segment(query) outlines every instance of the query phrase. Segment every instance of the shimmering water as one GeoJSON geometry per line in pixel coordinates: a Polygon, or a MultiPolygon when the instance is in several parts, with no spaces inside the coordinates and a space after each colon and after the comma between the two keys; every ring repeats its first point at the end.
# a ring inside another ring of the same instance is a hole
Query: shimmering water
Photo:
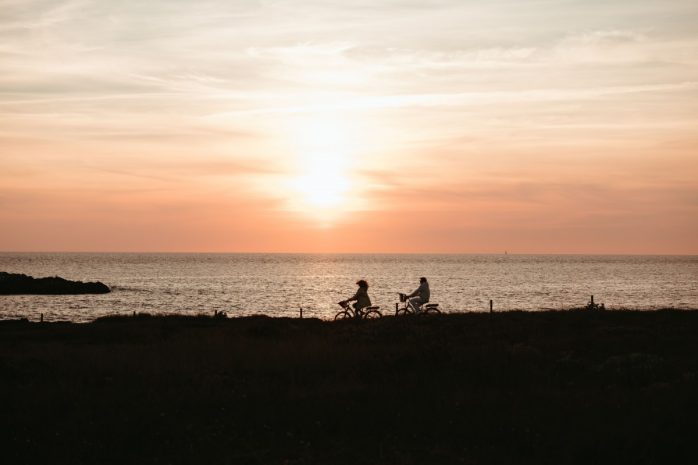
{"type": "Polygon", "coordinates": [[[381,306],[385,313],[393,313],[398,292],[413,291],[420,276],[427,276],[431,285],[432,301],[439,302],[445,311],[486,311],[492,298],[496,310],[526,310],[559,309],[584,306],[591,295],[611,308],[698,308],[698,256],[473,255],[331,254],[84,254],[62,253],[0,253],[0,271],[28,274],[37,277],[57,275],[68,279],[105,282],[114,292],[104,295],[60,296],[0,296],[0,319],[26,317],[37,320],[42,312],[47,320],[89,321],[102,315],[134,312],[194,314],[224,311],[233,316],[263,313],[274,316],[296,316],[301,305],[306,316],[329,318],[339,309],[335,303],[354,294],[356,279],[365,278],[370,284],[369,293],[374,303],[381,306]]]}

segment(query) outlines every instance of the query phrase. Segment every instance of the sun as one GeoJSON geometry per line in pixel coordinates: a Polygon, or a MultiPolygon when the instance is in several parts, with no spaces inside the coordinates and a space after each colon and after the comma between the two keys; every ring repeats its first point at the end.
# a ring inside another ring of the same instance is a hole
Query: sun
{"type": "Polygon", "coordinates": [[[317,118],[300,120],[294,127],[295,174],[289,183],[294,197],[290,201],[294,210],[300,210],[325,222],[348,210],[353,201],[352,194],[355,188],[353,181],[353,162],[356,155],[356,136],[351,125],[345,120],[334,117],[317,118]]]}
{"type": "Polygon", "coordinates": [[[315,207],[323,209],[340,207],[345,201],[350,189],[350,181],[344,170],[342,160],[332,154],[313,156],[303,173],[295,179],[293,183],[294,187],[308,207],[315,207]]]}

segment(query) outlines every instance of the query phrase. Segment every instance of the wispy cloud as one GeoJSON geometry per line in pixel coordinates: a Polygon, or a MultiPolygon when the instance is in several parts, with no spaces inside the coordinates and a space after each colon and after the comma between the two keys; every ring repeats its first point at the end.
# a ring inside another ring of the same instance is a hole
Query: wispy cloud
{"type": "Polygon", "coordinates": [[[258,108],[223,114],[216,116],[233,116],[240,113],[303,113],[332,112],[348,110],[377,109],[413,107],[446,106],[479,105],[493,105],[532,102],[539,102],[594,99],[608,96],[643,93],[659,93],[692,91],[698,89],[698,81],[650,85],[602,87],[596,88],[547,89],[536,89],[517,91],[494,91],[447,93],[383,95],[364,97],[349,96],[329,104],[321,103],[310,105],[283,107],[258,108]]]}

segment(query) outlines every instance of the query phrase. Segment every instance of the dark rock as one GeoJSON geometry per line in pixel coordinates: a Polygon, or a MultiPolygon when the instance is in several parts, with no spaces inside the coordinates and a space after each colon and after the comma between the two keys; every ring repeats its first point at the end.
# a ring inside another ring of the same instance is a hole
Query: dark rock
{"type": "Polygon", "coordinates": [[[58,277],[35,278],[22,274],[16,274],[4,272],[0,272],[0,295],[23,294],[101,294],[110,292],[110,288],[101,282],[89,282],[71,281],[58,277]]]}

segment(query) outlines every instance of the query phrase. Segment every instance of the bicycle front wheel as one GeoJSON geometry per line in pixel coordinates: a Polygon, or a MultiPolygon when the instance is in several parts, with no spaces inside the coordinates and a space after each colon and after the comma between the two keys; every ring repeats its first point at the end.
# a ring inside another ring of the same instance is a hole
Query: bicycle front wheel
{"type": "Polygon", "coordinates": [[[396,316],[405,316],[410,314],[412,312],[410,312],[405,308],[399,308],[396,312],[396,316]]]}
{"type": "Polygon", "coordinates": [[[339,320],[350,319],[354,316],[348,311],[341,311],[335,315],[334,320],[339,320]]]}

